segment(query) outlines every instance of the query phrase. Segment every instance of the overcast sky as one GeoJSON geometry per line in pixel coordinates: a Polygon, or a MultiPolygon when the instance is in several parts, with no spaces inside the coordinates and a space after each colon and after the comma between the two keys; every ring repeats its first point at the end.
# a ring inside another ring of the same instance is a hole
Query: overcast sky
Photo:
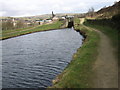
{"type": "Polygon", "coordinates": [[[103,7],[106,6],[114,5],[112,4],[116,1],[120,1],[118,0],[0,0],[0,6],[2,6],[2,10],[0,10],[0,16],[19,16],[17,17],[25,16],[29,16],[45,14],[50,14],[53,10],[54,12],[55,13],[82,13],[87,12],[90,7],[92,7],[96,10],[98,10],[103,7]]]}

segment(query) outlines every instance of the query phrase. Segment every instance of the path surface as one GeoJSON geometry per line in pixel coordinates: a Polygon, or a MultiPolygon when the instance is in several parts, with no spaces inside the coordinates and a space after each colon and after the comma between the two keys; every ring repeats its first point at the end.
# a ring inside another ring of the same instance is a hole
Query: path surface
{"type": "MultiPolygon", "coordinates": [[[[118,65],[117,58],[114,53],[115,50],[114,50],[113,46],[112,46],[109,38],[104,34],[100,31],[86,26],[84,27],[91,29],[89,30],[94,30],[99,33],[101,39],[100,42],[98,50],[98,53],[97,60],[96,60],[94,65],[93,66],[94,76],[92,80],[93,80],[93,88],[118,88],[118,65]]],[[[85,21],[84,20],[83,18],[81,24],[85,21]]]]}
{"type": "Polygon", "coordinates": [[[98,53],[99,51],[97,59],[93,67],[93,71],[95,72],[95,76],[93,80],[94,88],[118,88],[118,69],[117,58],[114,53],[114,49],[111,44],[110,41],[110,40],[106,35],[99,31],[96,31],[99,33],[101,40],[99,46],[98,53]]]}

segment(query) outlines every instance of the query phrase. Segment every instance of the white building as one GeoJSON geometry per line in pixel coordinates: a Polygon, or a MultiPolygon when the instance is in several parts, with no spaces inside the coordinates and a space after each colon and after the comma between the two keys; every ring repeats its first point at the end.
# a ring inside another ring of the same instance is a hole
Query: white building
{"type": "Polygon", "coordinates": [[[55,16],[55,17],[52,18],[53,21],[55,21],[59,20],[59,18],[55,16]]]}

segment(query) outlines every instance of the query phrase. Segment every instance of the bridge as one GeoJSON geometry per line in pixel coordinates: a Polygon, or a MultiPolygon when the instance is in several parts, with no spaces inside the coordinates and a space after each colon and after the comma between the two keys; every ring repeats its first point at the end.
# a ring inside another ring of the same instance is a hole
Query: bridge
{"type": "Polygon", "coordinates": [[[66,27],[70,28],[74,26],[74,16],[66,16],[66,27]]]}

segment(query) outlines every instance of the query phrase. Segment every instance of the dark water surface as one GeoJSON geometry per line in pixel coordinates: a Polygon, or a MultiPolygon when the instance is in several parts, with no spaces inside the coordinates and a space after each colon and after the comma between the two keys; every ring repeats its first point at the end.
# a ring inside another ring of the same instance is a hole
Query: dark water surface
{"type": "Polygon", "coordinates": [[[79,33],[75,31],[71,28],[72,29],[62,29],[50,31],[33,33],[5,40],[2,41],[2,66],[2,84],[3,88],[33,88],[46,87],[52,85],[52,82],[51,82],[56,76],[57,75],[62,72],[69,62],[71,61],[72,57],[72,56],[76,51],[82,44],[82,40],[83,38],[79,33]]]}

